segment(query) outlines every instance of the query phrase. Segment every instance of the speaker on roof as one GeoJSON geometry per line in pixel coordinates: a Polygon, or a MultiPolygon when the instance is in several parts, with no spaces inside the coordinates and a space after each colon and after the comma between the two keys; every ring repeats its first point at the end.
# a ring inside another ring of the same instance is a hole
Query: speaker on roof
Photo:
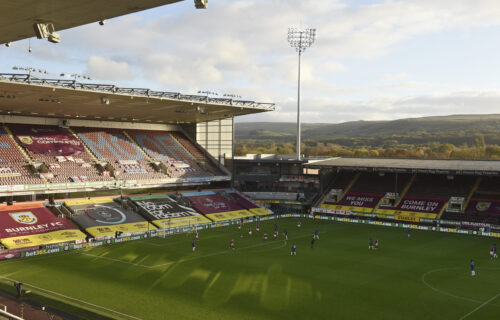
{"type": "Polygon", "coordinates": [[[69,120],[65,119],[61,119],[58,124],[59,127],[64,128],[69,128],[69,120]]]}
{"type": "Polygon", "coordinates": [[[206,9],[208,4],[208,0],[195,0],[195,7],[198,9],[206,9]]]}
{"type": "Polygon", "coordinates": [[[60,42],[60,37],[58,33],[56,33],[53,23],[37,23],[33,25],[33,26],[35,33],[35,34],[39,40],[40,39],[47,38],[49,42],[58,43],[60,42]]]}

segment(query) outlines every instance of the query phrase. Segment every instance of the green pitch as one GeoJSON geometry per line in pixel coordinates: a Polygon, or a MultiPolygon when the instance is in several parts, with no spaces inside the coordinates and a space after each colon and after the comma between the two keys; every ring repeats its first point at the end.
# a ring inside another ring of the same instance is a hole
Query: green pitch
{"type": "Polygon", "coordinates": [[[240,233],[235,226],[201,231],[195,253],[191,248],[192,234],[186,234],[125,243],[59,254],[1,262],[0,273],[5,278],[18,280],[28,284],[25,288],[36,294],[44,295],[111,318],[128,319],[436,319],[500,319],[500,261],[489,259],[489,247],[495,241],[490,239],[421,231],[413,231],[410,239],[405,230],[373,226],[302,219],[302,228],[297,228],[295,219],[277,219],[280,231],[279,240],[272,240],[273,221],[262,223],[260,234],[255,231],[251,237],[247,233],[248,225],[243,226],[244,232],[240,233]],[[380,239],[380,250],[368,251],[369,237],[380,239]],[[320,238],[311,249],[310,241],[315,228],[320,229],[320,238]],[[477,277],[470,276],[469,262],[471,258],[476,261],[477,277]],[[297,244],[297,256],[289,256],[292,243],[297,244]],[[235,238],[236,250],[229,250],[230,238],[235,238]],[[281,233],[286,229],[289,233],[289,240],[285,242],[281,233]],[[264,241],[261,236],[265,230],[269,235],[269,240],[264,241]]]}

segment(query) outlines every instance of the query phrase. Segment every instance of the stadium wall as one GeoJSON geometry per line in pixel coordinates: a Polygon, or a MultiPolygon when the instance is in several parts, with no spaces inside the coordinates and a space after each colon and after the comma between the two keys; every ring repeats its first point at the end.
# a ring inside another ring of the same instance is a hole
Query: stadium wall
{"type": "Polygon", "coordinates": [[[234,127],[233,118],[223,119],[198,123],[192,126],[185,126],[186,133],[213,157],[223,164],[223,159],[232,159],[233,149],[233,133],[234,127]]]}

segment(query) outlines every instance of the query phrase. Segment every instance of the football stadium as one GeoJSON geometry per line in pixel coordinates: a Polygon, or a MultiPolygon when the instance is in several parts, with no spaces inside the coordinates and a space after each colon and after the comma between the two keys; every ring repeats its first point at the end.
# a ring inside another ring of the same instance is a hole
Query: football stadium
{"type": "MultiPolygon", "coordinates": [[[[235,117],[275,111],[275,105],[230,97],[222,98],[104,84],[39,76],[21,71],[0,74],[0,319],[436,319],[500,319],[500,267],[496,249],[500,234],[500,161],[472,160],[434,160],[322,157],[254,154],[235,157],[235,117]]],[[[54,0],[42,10],[29,1],[1,3],[1,44],[35,36],[59,43],[57,31],[178,2],[169,0],[81,2],[76,7],[54,0]]],[[[207,1],[195,0],[195,8],[206,8],[207,1]]]]}

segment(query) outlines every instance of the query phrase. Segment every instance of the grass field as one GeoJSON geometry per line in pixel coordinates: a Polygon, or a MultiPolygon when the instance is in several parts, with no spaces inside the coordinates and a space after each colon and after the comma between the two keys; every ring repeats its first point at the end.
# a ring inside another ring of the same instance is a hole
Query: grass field
{"type": "Polygon", "coordinates": [[[289,240],[262,240],[262,231],[272,232],[274,222],[261,223],[261,232],[250,237],[245,233],[242,238],[235,227],[231,227],[201,231],[196,253],[191,250],[192,234],[186,234],[125,243],[53,255],[0,262],[0,274],[5,278],[18,280],[35,287],[25,287],[36,293],[46,295],[118,319],[455,319],[500,319],[500,260],[490,261],[488,251],[493,239],[420,231],[414,231],[409,239],[406,230],[317,220],[303,220],[302,229],[297,229],[295,219],[277,220],[280,230],[289,230],[289,240]],[[369,237],[379,238],[381,248],[377,251],[368,251],[369,237]],[[315,228],[320,229],[320,238],[311,250],[310,241],[315,228]],[[476,261],[477,277],[471,277],[469,267],[471,257],[476,261]],[[289,256],[292,243],[297,244],[297,256],[289,256]],[[236,250],[229,250],[229,239],[235,238],[236,250]]]}

